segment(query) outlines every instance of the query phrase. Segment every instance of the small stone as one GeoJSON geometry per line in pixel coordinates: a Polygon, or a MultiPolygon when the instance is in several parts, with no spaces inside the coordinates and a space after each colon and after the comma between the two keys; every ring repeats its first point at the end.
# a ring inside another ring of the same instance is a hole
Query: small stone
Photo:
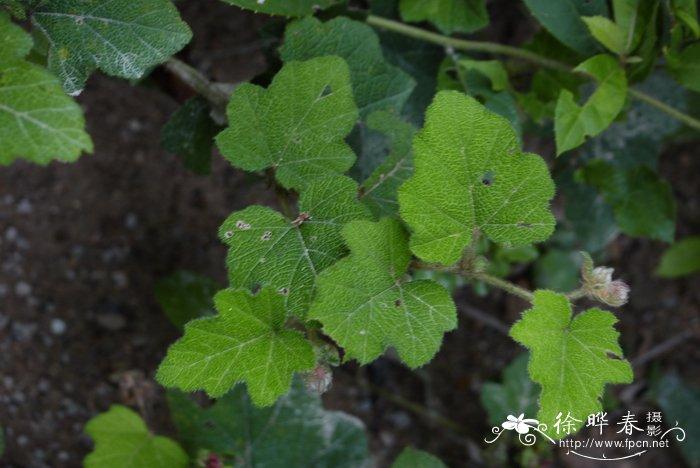
{"type": "Polygon", "coordinates": [[[27,296],[31,293],[31,286],[27,283],[23,281],[19,281],[15,286],[15,292],[17,295],[22,297],[27,296]]]}
{"type": "Polygon", "coordinates": [[[13,226],[11,226],[6,229],[5,234],[5,238],[8,242],[12,242],[16,240],[18,236],[18,230],[13,226]]]}
{"type": "Polygon", "coordinates": [[[126,319],[120,314],[112,312],[105,312],[97,315],[97,322],[101,327],[106,329],[110,331],[117,331],[123,328],[126,324],[126,319]]]}
{"type": "Polygon", "coordinates": [[[24,198],[19,201],[19,202],[17,206],[17,212],[21,214],[28,214],[32,213],[33,210],[31,202],[28,199],[24,198]]]}
{"type": "Polygon", "coordinates": [[[66,323],[62,320],[58,318],[56,318],[51,320],[50,325],[51,332],[56,335],[61,335],[65,332],[67,327],[66,323]]]}

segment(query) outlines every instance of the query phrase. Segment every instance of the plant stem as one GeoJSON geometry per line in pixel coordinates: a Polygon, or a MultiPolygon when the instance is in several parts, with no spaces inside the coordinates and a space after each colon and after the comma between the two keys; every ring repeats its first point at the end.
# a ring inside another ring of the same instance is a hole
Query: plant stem
{"type": "MultiPolygon", "coordinates": [[[[385,29],[417,39],[452,48],[465,51],[482,52],[507,56],[531,62],[547,68],[568,73],[577,74],[592,79],[592,75],[576,72],[567,64],[541,56],[533,52],[516,47],[491,42],[466,40],[454,38],[431,32],[396,21],[372,15],[366,18],[367,23],[373,26],[385,29]]],[[[628,92],[630,96],[646,103],[656,108],[696,130],[700,130],[700,121],[662,102],[647,94],[633,88],[629,88],[628,92]]]]}
{"type": "Polygon", "coordinates": [[[471,277],[487,284],[501,289],[511,294],[519,297],[529,302],[533,302],[533,294],[528,290],[508,281],[486,273],[480,272],[482,273],[474,273],[471,277]]]}
{"type": "Polygon", "coordinates": [[[164,65],[165,68],[206,99],[217,109],[225,109],[229,99],[229,95],[197,70],[186,63],[172,57],[164,65]]]}
{"type": "Polygon", "coordinates": [[[574,290],[566,294],[567,298],[571,301],[574,301],[582,298],[586,296],[587,295],[586,291],[582,288],[581,288],[574,290]]]}

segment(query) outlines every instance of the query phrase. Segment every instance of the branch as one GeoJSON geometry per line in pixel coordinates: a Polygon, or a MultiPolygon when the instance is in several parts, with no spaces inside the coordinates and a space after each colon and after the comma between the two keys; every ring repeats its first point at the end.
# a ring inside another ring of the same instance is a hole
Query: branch
{"type": "Polygon", "coordinates": [[[163,65],[167,70],[179,78],[186,84],[199,94],[209,101],[216,110],[224,110],[229,100],[229,94],[219,87],[217,83],[211,82],[207,77],[191,66],[184,62],[172,57],[163,65]]]}

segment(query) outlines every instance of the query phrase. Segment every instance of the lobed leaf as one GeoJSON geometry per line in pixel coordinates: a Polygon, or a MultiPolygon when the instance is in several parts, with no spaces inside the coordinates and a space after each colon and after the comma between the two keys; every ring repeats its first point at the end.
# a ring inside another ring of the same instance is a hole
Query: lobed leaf
{"type": "Polygon", "coordinates": [[[408,22],[415,22],[428,21],[434,24],[441,31],[446,34],[457,32],[467,33],[476,31],[488,25],[489,17],[484,0],[401,0],[399,6],[402,19],[408,22]]]}
{"type": "Polygon", "coordinates": [[[257,12],[273,15],[278,15],[296,17],[302,17],[323,9],[327,8],[339,2],[339,0],[223,0],[224,2],[257,12]]]}

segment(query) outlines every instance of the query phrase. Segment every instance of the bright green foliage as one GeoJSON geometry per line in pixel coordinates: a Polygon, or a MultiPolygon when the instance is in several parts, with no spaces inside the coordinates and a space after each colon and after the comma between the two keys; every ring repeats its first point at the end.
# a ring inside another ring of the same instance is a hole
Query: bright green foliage
{"type": "Polygon", "coordinates": [[[196,97],[188,100],[173,114],[168,122],[163,126],[161,134],[161,144],[167,151],[179,155],[183,160],[185,167],[198,174],[206,174],[210,172],[213,141],[214,136],[218,133],[218,128],[210,116],[210,106],[204,98],[196,97]]]}
{"type": "Polygon", "coordinates": [[[567,90],[562,90],[555,109],[555,134],[557,150],[557,155],[582,145],[586,136],[594,136],[606,129],[620,112],[624,106],[627,90],[627,83],[624,72],[612,56],[605,55],[599,55],[586,60],[574,70],[592,75],[598,80],[598,87],[582,107],[575,102],[573,94],[567,90]]]}
{"type": "Polygon", "coordinates": [[[446,465],[439,459],[430,453],[410,447],[404,449],[391,466],[393,468],[446,468],[446,465]]]}
{"type": "Polygon", "coordinates": [[[347,177],[338,176],[312,182],[301,195],[299,202],[299,217],[295,220],[289,219],[272,209],[260,206],[252,206],[230,215],[219,230],[219,237],[230,247],[227,261],[230,282],[235,287],[254,288],[258,286],[270,286],[283,295],[283,309],[289,313],[303,318],[314,293],[316,280],[319,273],[346,254],[346,250],[341,235],[341,227],[350,220],[369,217],[369,211],[357,200],[357,184],[347,177]]]}
{"type": "Polygon", "coordinates": [[[0,142],[0,165],[6,165],[21,157],[40,164],[47,164],[54,159],[62,161],[73,161],[84,151],[92,151],[92,141],[84,130],[84,120],[82,110],[71,98],[65,95],[56,78],[41,67],[23,60],[23,56],[28,52],[32,44],[30,36],[10,22],[6,13],[0,11],[0,38],[4,42],[0,54],[0,142]],[[5,49],[5,41],[12,45],[5,49]]]}
{"type": "Polygon", "coordinates": [[[212,314],[214,306],[213,299],[214,294],[220,289],[218,284],[210,278],[187,271],[180,271],[159,280],[155,287],[155,295],[158,302],[171,322],[180,328],[193,319],[212,314]]]}
{"type": "Polygon", "coordinates": [[[663,277],[672,278],[689,275],[700,271],[700,236],[689,236],[673,244],[670,248],[665,251],[657,268],[656,274],[663,277]]]}
{"type": "Polygon", "coordinates": [[[191,321],[185,327],[184,336],[171,346],[157,373],[156,379],[166,387],[176,387],[186,391],[204,390],[212,397],[222,396],[238,382],[245,382],[252,400],[258,406],[270,405],[281,395],[289,390],[294,372],[311,369],[315,362],[313,348],[300,332],[287,329],[285,323],[284,301],[282,295],[272,288],[263,288],[255,297],[245,290],[222,289],[213,299],[219,316],[191,321]]]}
{"type": "Polygon", "coordinates": [[[585,423],[587,416],[601,410],[601,397],[606,383],[630,383],[633,377],[631,365],[622,358],[622,351],[618,343],[618,333],[612,326],[618,321],[613,314],[596,308],[589,309],[572,317],[572,307],[565,295],[545,290],[539,290],[534,293],[533,307],[523,313],[522,318],[513,325],[510,334],[514,339],[530,349],[531,355],[529,371],[533,381],[541,385],[542,391],[539,401],[540,409],[536,418],[549,426],[548,434],[553,437],[564,437],[563,433],[556,434],[552,426],[558,413],[563,413],[563,419],[568,414],[580,421],[574,425],[576,429],[585,423]]]}
{"type": "Polygon", "coordinates": [[[631,236],[640,236],[672,242],[675,230],[676,207],[671,187],[667,182],[660,179],[657,173],[645,166],[641,166],[628,170],[617,170],[609,163],[599,160],[590,163],[583,172],[586,182],[596,187],[603,195],[605,199],[613,208],[615,215],[616,221],[621,231],[631,236]]]}
{"type": "Polygon", "coordinates": [[[308,15],[320,9],[324,9],[339,2],[339,0],[223,0],[224,2],[257,12],[273,15],[279,15],[295,17],[300,17],[308,15]]]}
{"type": "Polygon", "coordinates": [[[700,38],[700,26],[698,22],[697,0],[672,0],[671,3],[673,13],[676,19],[682,23],[692,34],[692,37],[696,39],[700,38]]]}
{"type": "Polygon", "coordinates": [[[508,415],[518,415],[523,414],[527,417],[534,417],[537,407],[537,400],[539,392],[538,386],[530,378],[527,370],[529,357],[528,353],[523,353],[512,361],[503,372],[502,383],[487,382],[483,384],[480,396],[482,404],[489,414],[489,422],[494,425],[498,425],[504,421],[508,415]]]}
{"type": "Polygon", "coordinates": [[[398,113],[415,87],[415,81],[402,70],[387,63],[383,57],[378,37],[374,30],[366,24],[343,17],[339,17],[324,23],[312,17],[308,17],[290,24],[286,30],[284,44],[280,49],[280,56],[284,61],[303,60],[326,55],[336,55],[345,59],[349,67],[355,101],[363,118],[367,117],[371,112],[379,110],[391,110],[398,113]]]}
{"type": "Polygon", "coordinates": [[[506,242],[518,245],[544,240],[553,232],[555,221],[549,209],[549,200],[554,196],[554,186],[545,163],[538,155],[521,152],[515,132],[505,119],[487,110],[474,99],[453,91],[445,91],[437,94],[426,115],[426,124],[413,141],[415,173],[399,190],[400,213],[412,230],[411,249],[417,256],[426,261],[450,265],[459,259],[464,248],[471,243],[474,229],[478,229],[494,242],[506,242]]]}
{"type": "Polygon", "coordinates": [[[488,25],[489,19],[484,0],[400,0],[400,12],[403,20],[409,22],[415,22],[428,21],[432,23],[443,33],[450,34],[457,32],[473,32],[488,25]]]}
{"type": "Polygon", "coordinates": [[[529,10],[546,29],[562,43],[580,53],[588,55],[593,51],[597,50],[597,45],[581,18],[583,16],[593,16],[598,15],[607,16],[607,2],[603,0],[523,0],[529,10]]]}
{"type": "Polygon", "coordinates": [[[95,442],[95,449],[84,459],[84,467],[89,468],[184,468],[189,466],[189,460],[187,455],[177,443],[166,437],[152,435],[144,422],[138,414],[125,406],[113,405],[108,411],[93,418],[86,424],[85,431],[95,442]]]}
{"type": "Polygon", "coordinates": [[[398,213],[398,205],[397,196],[398,188],[413,174],[413,164],[412,141],[415,131],[413,126],[401,120],[394,114],[388,112],[380,111],[370,115],[366,121],[369,128],[380,131],[388,136],[391,141],[391,151],[388,157],[372,173],[361,185],[361,199],[371,210],[375,216],[391,216],[398,213]]]}
{"type": "Polygon", "coordinates": [[[90,73],[97,68],[110,75],[132,79],[142,77],[150,68],[163,62],[186,45],[192,37],[188,27],[180,18],[176,9],[170,0],[143,0],[136,2],[128,0],[109,1],[99,0],[54,0],[49,2],[42,2],[32,15],[32,22],[46,37],[50,45],[48,60],[48,68],[59,77],[66,92],[76,93],[82,90],[90,73]]]}
{"type": "Polygon", "coordinates": [[[330,468],[362,466],[368,459],[367,441],[362,422],[344,413],[324,410],[319,397],[306,391],[300,379],[295,379],[289,392],[269,408],[258,408],[251,403],[250,398],[242,386],[238,386],[207,408],[202,408],[181,392],[173,391],[167,394],[173,420],[178,429],[184,447],[193,455],[200,450],[208,450],[223,456],[235,458],[241,466],[254,467],[262,466],[271,468],[306,467],[330,468]]]}
{"type": "Polygon", "coordinates": [[[696,42],[686,47],[678,53],[674,52],[667,54],[668,69],[675,79],[684,86],[694,91],[700,92],[700,42],[696,42]]]}
{"type": "Polygon", "coordinates": [[[614,22],[605,17],[599,16],[580,18],[585,22],[591,33],[601,44],[611,51],[617,54],[623,54],[626,50],[627,35],[625,31],[614,22]]]}
{"type": "Polygon", "coordinates": [[[407,235],[398,221],[389,217],[375,223],[361,220],[348,223],[343,229],[343,236],[352,254],[330,267],[318,276],[318,292],[308,316],[323,323],[323,331],[344,348],[347,357],[357,359],[362,365],[371,362],[382,354],[387,346],[393,346],[402,360],[412,368],[420,366],[431,360],[441,345],[443,333],[456,327],[456,310],[449,293],[441,286],[431,281],[407,281],[405,277],[411,258],[407,243],[407,235]]]}
{"type": "Polygon", "coordinates": [[[348,66],[341,58],[332,56],[313,58],[305,62],[289,62],[278,72],[268,89],[250,84],[240,85],[232,95],[228,108],[229,127],[217,136],[217,143],[224,156],[235,166],[248,171],[258,171],[269,167],[274,168],[277,180],[286,188],[304,188],[312,178],[342,173],[350,168],[355,158],[354,154],[344,140],[358,119],[358,112],[353,99],[348,66]]]}
{"type": "Polygon", "coordinates": [[[592,34],[600,43],[613,52],[620,55],[628,54],[636,48],[645,30],[645,21],[652,10],[641,4],[653,2],[640,2],[636,0],[612,0],[615,22],[604,16],[598,16],[582,17],[592,34]]]}

